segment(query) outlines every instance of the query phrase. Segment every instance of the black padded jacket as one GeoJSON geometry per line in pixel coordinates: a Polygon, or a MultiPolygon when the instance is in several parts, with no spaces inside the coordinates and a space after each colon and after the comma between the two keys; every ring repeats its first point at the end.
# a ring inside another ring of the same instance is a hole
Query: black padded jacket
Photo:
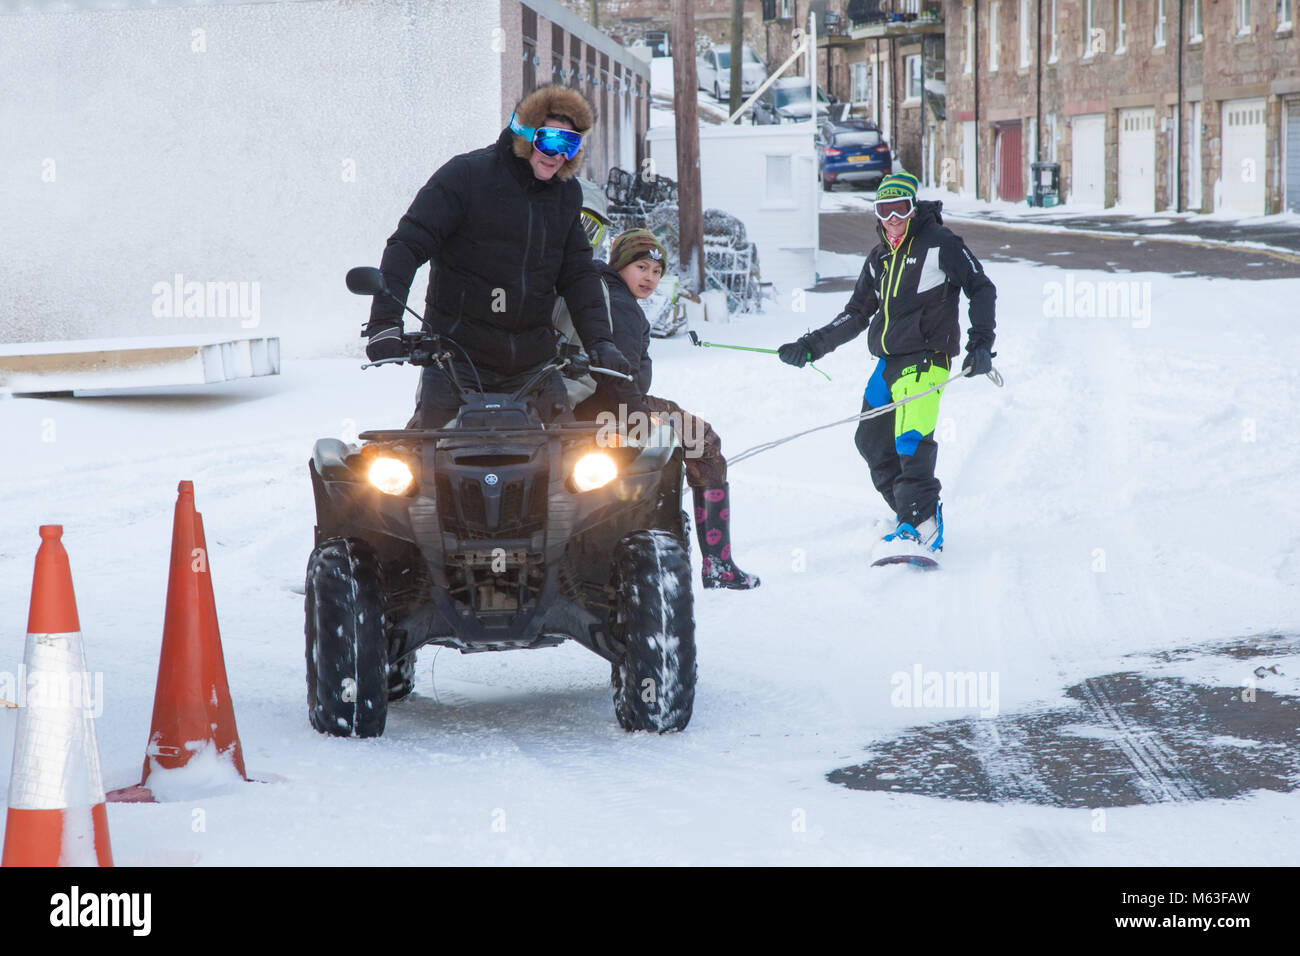
{"type": "MultiPolygon", "coordinates": [[[[404,302],[417,269],[427,261],[431,264],[425,316],[426,327],[459,342],[478,367],[508,376],[539,365],[554,356],[556,338],[550,321],[557,293],[566,297],[576,330],[586,347],[614,339],[599,278],[579,215],[583,196],[577,180],[536,180],[527,161],[513,155],[511,132],[506,128],[494,145],[454,157],[437,170],[417,195],[387,244],[380,267],[392,292],[404,302]]],[[[365,335],[401,326],[402,311],[395,301],[375,296],[365,335]]]]}
{"type": "Polygon", "coordinates": [[[969,313],[971,325],[966,349],[991,348],[994,341],[996,288],[960,237],[942,225],[941,201],[921,201],[900,245],[892,249],[878,223],[877,230],[880,242],[869,254],[845,310],[831,322],[806,336],[814,360],[867,331],[869,351],[878,358],[921,352],[941,352],[953,359],[960,351],[961,333],[958,309],[962,290],[970,300],[969,313]]]}

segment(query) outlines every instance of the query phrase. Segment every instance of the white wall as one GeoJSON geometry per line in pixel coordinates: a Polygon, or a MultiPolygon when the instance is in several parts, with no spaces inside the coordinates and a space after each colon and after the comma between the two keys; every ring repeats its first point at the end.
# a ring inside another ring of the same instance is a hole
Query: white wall
{"type": "MultiPolygon", "coordinates": [[[[704,208],[718,208],[740,218],[758,248],[762,280],[774,282],[779,302],[788,307],[791,290],[810,287],[816,283],[816,252],[819,242],[818,217],[819,197],[812,122],[791,124],[703,126],[700,130],[700,174],[704,208]],[[788,199],[771,198],[768,188],[769,158],[789,157],[791,179],[788,199]]],[[[676,146],[673,127],[652,127],[647,134],[648,148],[657,173],[677,180],[676,146]]]]}
{"type": "MultiPolygon", "coordinates": [[[[451,155],[492,143],[501,129],[501,54],[493,49],[501,5],[493,0],[347,0],[180,7],[161,0],[151,9],[0,15],[0,105],[2,206],[0,236],[0,342],[240,330],[240,319],[155,317],[153,287],[182,273],[186,280],[259,283],[260,334],[280,334],[287,355],[360,354],[359,330],[370,302],[346,293],[342,274],[353,264],[377,264],[385,243],[419,187],[451,155]],[[355,182],[344,177],[354,163],[355,182]]],[[[424,279],[412,287],[412,306],[422,311],[424,279]]]]}

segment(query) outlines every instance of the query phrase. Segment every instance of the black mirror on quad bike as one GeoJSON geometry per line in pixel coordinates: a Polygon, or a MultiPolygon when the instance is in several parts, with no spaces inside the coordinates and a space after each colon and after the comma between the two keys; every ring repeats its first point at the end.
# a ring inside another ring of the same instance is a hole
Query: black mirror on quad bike
{"type": "Polygon", "coordinates": [[[374,267],[354,267],[346,273],[346,284],[349,291],[359,295],[392,295],[381,271],[374,267]]]}

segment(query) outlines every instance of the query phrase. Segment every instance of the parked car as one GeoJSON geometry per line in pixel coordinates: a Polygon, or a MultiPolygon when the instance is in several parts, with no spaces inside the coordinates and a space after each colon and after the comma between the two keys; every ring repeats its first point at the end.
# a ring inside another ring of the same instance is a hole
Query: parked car
{"type": "Polygon", "coordinates": [[[877,124],[872,120],[860,118],[849,118],[841,120],[830,119],[820,124],[818,134],[823,140],[829,139],[832,133],[838,130],[852,129],[861,130],[879,131],[877,124]]]}
{"type": "Polygon", "coordinates": [[[857,120],[839,124],[825,124],[818,132],[816,139],[819,164],[819,176],[825,191],[830,191],[838,182],[861,183],[873,188],[892,169],[892,159],[889,146],[873,122],[857,120]]]}
{"type": "MultiPolygon", "coordinates": [[[[753,123],[770,124],[810,120],[812,111],[810,102],[809,83],[807,77],[783,77],[773,82],[753,106],[753,123]]],[[[822,122],[829,118],[832,100],[818,87],[816,113],[818,122],[822,122]]]]}
{"type": "MultiPolygon", "coordinates": [[[[722,101],[730,98],[731,48],[729,44],[714,44],[697,58],[697,84],[699,89],[710,91],[716,100],[722,101]]],[[[767,77],[767,69],[748,44],[742,46],[742,93],[746,96],[753,93],[767,77]]]]}

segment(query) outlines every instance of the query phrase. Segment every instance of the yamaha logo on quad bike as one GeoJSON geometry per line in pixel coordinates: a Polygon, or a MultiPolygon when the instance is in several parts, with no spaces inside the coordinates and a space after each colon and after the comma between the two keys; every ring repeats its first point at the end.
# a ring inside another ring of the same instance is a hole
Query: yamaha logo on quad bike
{"type": "Polygon", "coordinates": [[[490,473],[484,476],[484,482],[489,486],[495,486],[498,482],[499,478],[495,473],[490,473]]]}

